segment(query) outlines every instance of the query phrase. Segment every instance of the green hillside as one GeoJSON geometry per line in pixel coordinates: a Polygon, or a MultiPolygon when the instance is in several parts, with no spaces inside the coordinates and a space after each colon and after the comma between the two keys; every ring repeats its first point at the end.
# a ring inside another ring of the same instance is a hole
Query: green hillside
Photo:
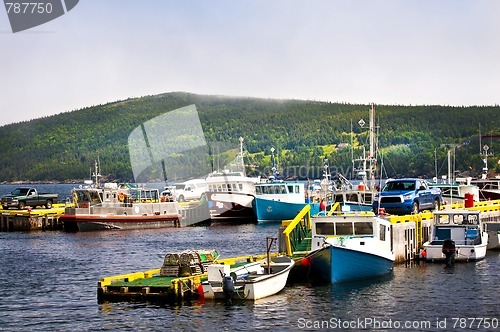
{"type": "MultiPolygon", "coordinates": [[[[186,93],[167,93],[105,104],[34,120],[0,127],[1,156],[0,161],[0,182],[23,181],[69,181],[89,178],[93,160],[100,159],[101,171],[109,180],[134,181],[128,152],[127,139],[132,130],[154,117],[184,106],[195,104],[207,142],[232,142],[237,146],[239,137],[245,138],[244,147],[249,153],[247,162],[256,165],[248,171],[256,173],[269,169],[271,146],[276,148],[279,164],[284,176],[319,177],[323,158],[328,158],[333,171],[341,172],[348,176],[351,169],[351,141],[356,157],[362,153],[361,147],[367,144],[367,130],[360,128],[357,122],[362,118],[368,123],[369,105],[360,105],[309,101],[205,96],[186,93]]],[[[452,162],[457,173],[468,171],[477,176],[483,166],[480,154],[479,125],[483,136],[481,145],[488,144],[493,155],[488,157],[490,171],[500,173],[500,167],[497,163],[500,156],[500,139],[496,138],[500,133],[500,106],[453,107],[441,106],[396,106],[376,105],[376,118],[380,150],[383,154],[384,176],[435,176],[437,166],[439,175],[447,172],[446,154],[450,146],[458,145],[452,162]]]]}

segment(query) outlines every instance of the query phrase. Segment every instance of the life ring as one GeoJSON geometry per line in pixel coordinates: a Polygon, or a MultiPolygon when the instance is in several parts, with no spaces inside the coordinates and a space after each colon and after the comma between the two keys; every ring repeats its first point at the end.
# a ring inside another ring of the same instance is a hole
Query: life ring
{"type": "Polygon", "coordinates": [[[121,191],[118,195],[118,200],[121,202],[123,202],[125,198],[125,194],[122,192],[121,191]]]}

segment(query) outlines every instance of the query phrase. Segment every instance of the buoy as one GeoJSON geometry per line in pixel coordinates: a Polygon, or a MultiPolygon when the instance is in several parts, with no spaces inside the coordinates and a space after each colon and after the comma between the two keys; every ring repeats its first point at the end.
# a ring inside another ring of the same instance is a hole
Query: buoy
{"type": "Polygon", "coordinates": [[[204,298],[203,286],[200,284],[197,289],[198,295],[201,297],[199,298],[204,298]]]}
{"type": "Polygon", "coordinates": [[[322,211],[326,210],[326,203],[325,201],[321,201],[320,206],[320,210],[322,211]]]}
{"type": "Polygon", "coordinates": [[[425,250],[421,252],[421,256],[422,258],[426,258],[426,251],[425,250]]]}
{"type": "Polygon", "coordinates": [[[306,257],[301,260],[301,264],[306,267],[309,266],[310,263],[309,258],[306,257]]]}

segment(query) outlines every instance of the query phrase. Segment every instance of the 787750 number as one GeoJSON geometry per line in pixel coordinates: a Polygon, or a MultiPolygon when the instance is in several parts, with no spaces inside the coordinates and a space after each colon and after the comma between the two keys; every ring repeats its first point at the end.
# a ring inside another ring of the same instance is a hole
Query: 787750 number
{"type": "Polygon", "coordinates": [[[24,14],[29,13],[33,14],[36,13],[38,14],[51,13],[53,8],[50,2],[45,3],[31,2],[5,2],[7,12],[8,14],[12,13],[17,14],[24,14]]]}

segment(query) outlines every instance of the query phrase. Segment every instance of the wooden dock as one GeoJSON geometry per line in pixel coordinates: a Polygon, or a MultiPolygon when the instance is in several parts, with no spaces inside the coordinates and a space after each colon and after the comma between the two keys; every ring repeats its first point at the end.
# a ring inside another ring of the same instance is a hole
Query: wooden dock
{"type": "Polygon", "coordinates": [[[54,204],[54,207],[50,209],[29,209],[19,210],[7,209],[9,210],[0,209],[0,231],[32,231],[39,230],[43,231],[48,230],[63,230],[63,223],[59,221],[59,217],[64,211],[64,204],[54,204]]]}
{"type": "MultiPolygon", "coordinates": [[[[167,302],[172,303],[195,299],[199,297],[199,293],[198,289],[203,281],[208,279],[207,273],[200,273],[187,276],[177,277],[164,277],[160,276],[161,268],[146,271],[101,278],[98,283],[97,288],[97,298],[99,303],[119,301],[138,301],[167,302]]],[[[251,262],[255,262],[264,259],[266,254],[253,256],[243,256],[232,258],[222,259],[218,259],[213,263],[230,265],[232,267],[251,262]]]]}

